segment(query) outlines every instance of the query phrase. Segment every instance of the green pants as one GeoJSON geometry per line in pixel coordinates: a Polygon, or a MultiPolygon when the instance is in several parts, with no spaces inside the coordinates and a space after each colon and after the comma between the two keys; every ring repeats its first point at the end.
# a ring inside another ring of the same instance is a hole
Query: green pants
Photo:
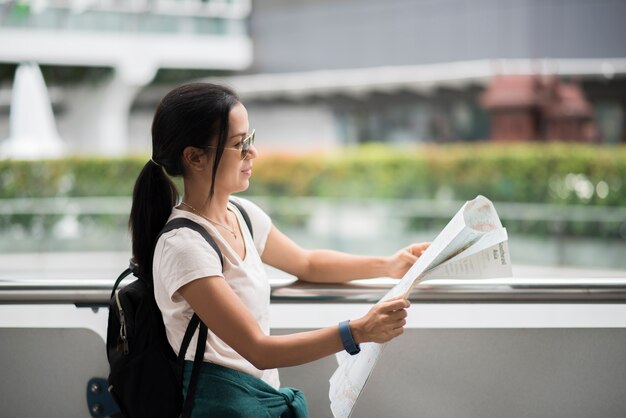
{"type": "MultiPolygon", "coordinates": [[[[306,399],[301,391],[291,388],[282,388],[277,390],[262,380],[251,375],[211,363],[204,362],[202,366],[198,379],[191,418],[219,417],[224,418],[308,418],[306,399]]],[[[184,391],[186,395],[193,362],[186,360],[183,378],[184,391]]]]}

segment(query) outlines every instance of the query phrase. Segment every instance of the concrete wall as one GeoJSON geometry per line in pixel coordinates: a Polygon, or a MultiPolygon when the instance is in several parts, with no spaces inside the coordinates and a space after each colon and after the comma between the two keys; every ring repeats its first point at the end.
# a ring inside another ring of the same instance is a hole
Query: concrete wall
{"type": "MultiPolygon", "coordinates": [[[[354,410],[354,417],[462,417],[473,418],[528,417],[613,418],[622,417],[626,406],[623,388],[626,372],[623,362],[626,333],[624,328],[604,329],[600,328],[532,329],[408,329],[404,335],[387,346],[354,410]]],[[[85,397],[88,380],[93,377],[106,378],[108,372],[103,341],[92,331],[86,329],[0,328],[0,364],[5,378],[0,382],[0,402],[3,417],[60,417],[77,418],[90,416],[85,397]]],[[[311,418],[331,417],[328,398],[328,380],[336,368],[336,360],[332,356],[310,364],[281,370],[281,385],[299,387],[307,396],[311,418]]],[[[302,331],[298,329],[280,329],[279,334],[302,331]]]]}
{"type": "Polygon", "coordinates": [[[336,132],[333,112],[329,107],[311,104],[276,104],[269,106],[262,103],[253,103],[245,106],[248,108],[251,129],[257,129],[256,146],[261,153],[265,150],[277,152],[303,152],[332,149],[340,143],[336,132]]]}
{"type": "Polygon", "coordinates": [[[598,58],[621,57],[626,55],[626,24],[626,2],[618,0],[387,0],[383,2],[374,0],[254,0],[251,18],[251,34],[254,41],[254,64],[251,72],[284,72],[320,69],[352,68],[391,65],[407,65],[440,62],[498,58],[598,58]]]}

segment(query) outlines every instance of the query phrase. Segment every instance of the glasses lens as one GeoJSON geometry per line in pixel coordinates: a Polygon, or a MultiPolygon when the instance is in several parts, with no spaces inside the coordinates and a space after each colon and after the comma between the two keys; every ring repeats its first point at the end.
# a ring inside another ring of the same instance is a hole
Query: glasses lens
{"type": "Polygon", "coordinates": [[[254,144],[255,133],[255,129],[253,131],[250,136],[249,136],[242,141],[241,159],[244,160],[247,155],[249,151],[251,145],[254,144]]]}

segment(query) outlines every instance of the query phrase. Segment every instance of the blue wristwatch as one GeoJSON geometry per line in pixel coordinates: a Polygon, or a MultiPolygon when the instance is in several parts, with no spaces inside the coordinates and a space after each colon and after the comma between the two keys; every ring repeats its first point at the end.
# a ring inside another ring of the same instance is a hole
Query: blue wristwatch
{"type": "Polygon", "coordinates": [[[349,320],[339,322],[339,333],[345,350],[351,355],[357,354],[361,351],[359,345],[355,341],[351,332],[349,325],[349,320]]]}

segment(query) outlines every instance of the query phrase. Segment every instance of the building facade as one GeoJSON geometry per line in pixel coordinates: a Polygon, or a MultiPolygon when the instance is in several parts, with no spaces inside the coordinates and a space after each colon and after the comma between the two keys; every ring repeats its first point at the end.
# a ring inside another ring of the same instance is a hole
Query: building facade
{"type": "MultiPolygon", "coordinates": [[[[217,70],[223,75],[201,79],[230,84],[241,94],[260,137],[268,148],[306,151],[374,141],[403,144],[429,142],[479,141],[490,138],[489,112],[481,106],[480,98],[492,78],[501,75],[543,75],[578,84],[589,102],[600,143],[626,142],[626,32],[626,2],[617,0],[390,0],[383,2],[368,0],[264,0],[246,1],[156,0],[63,2],[42,1],[22,2],[33,6],[26,18],[6,13],[15,2],[0,1],[0,61],[7,63],[34,61],[56,65],[94,65],[114,68],[114,77],[132,81],[116,87],[112,80],[93,86],[54,87],[51,95],[60,134],[79,153],[95,152],[114,154],[149,150],[149,125],[155,107],[162,95],[178,82],[191,81],[191,77],[163,83],[152,79],[155,69],[171,68],[217,70]],[[102,112],[93,112],[113,97],[125,96],[123,107],[117,105],[117,129],[114,133],[102,112]],[[81,53],[64,53],[83,40],[81,53]],[[37,35],[39,41],[17,43],[37,35]],[[132,48],[115,47],[131,41],[132,48]]],[[[0,89],[0,139],[8,136],[8,108],[10,85],[0,89]]]]}
{"type": "MultiPolygon", "coordinates": [[[[484,140],[490,137],[489,115],[481,105],[480,98],[487,84],[494,76],[511,74],[552,76],[578,85],[589,101],[601,143],[626,142],[626,45],[622,41],[626,36],[626,2],[609,0],[472,0],[393,0],[382,2],[368,0],[304,1],[271,0],[254,2],[251,18],[251,33],[254,40],[255,57],[248,76],[233,77],[228,81],[240,89],[260,119],[264,113],[284,113],[283,128],[275,134],[285,141],[296,126],[290,122],[292,112],[302,113],[307,108],[316,115],[314,123],[299,130],[314,129],[324,117],[335,134],[335,141],[344,144],[374,141],[399,142],[440,142],[484,140]]],[[[279,121],[272,115],[273,125],[279,121]]]]}
{"type": "MultiPolygon", "coordinates": [[[[11,65],[26,63],[61,67],[102,68],[106,70],[101,78],[50,87],[55,89],[51,96],[60,135],[70,153],[93,153],[107,155],[121,155],[131,150],[133,117],[132,107],[138,93],[153,82],[158,71],[165,69],[209,69],[219,71],[241,71],[249,67],[252,61],[252,46],[247,23],[251,8],[250,0],[123,0],[32,0],[14,1],[0,0],[0,63],[11,65]]],[[[19,132],[11,131],[8,120],[12,100],[23,101],[12,94],[29,88],[15,88],[6,80],[0,88],[0,141],[11,135],[11,141],[23,141],[19,132]]],[[[44,106],[48,104],[37,103],[32,106],[44,106]]]]}

